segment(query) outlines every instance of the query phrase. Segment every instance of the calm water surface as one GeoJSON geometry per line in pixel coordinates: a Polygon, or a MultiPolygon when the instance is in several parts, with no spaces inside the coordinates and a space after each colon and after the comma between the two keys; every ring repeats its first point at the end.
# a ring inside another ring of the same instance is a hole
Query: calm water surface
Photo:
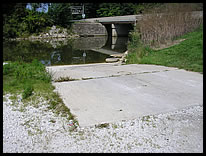
{"type": "Polygon", "coordinates": [[[106,51],[113,51],[121,53],[125,52],[127,48],[128,37],[114,37],[102,36],[100,37],[83,37],[76,39],[68,39],[64,38],[58,39],[53,39],[47,40],[49,39],[31,41],[27,40],[19,41],[11,41],[3,43],[3,61],[15,61],[19,60],[27,62],[31,62],[33,59],[37,59],[47,66],[56,65],[64,65],[79,64],[100,63],[105,62],[105,58],[111,57],[103,52],[106,51]]]}

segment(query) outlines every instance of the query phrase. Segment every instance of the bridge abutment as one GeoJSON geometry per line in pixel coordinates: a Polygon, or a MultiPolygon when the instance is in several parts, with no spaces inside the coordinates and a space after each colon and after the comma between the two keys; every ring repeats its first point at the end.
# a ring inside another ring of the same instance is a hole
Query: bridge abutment
{"type": "Polygon", "coordinates": [[[77,34],[81,36],[104,36],[108,35],[107,31],[105,27],[105,26],[100,23],[90,23],[86,22],[84,23],[74,23],[73,26],[72,31],[77,34]]]}

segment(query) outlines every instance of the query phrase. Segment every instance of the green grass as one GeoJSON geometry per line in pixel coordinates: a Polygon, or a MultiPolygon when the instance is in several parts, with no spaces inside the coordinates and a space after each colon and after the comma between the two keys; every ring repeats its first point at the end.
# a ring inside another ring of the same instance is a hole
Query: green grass
{"type": "Polygon", "coordinates": [[[5,94],[6,92],[15,93],[23,91],[25,95],[26,94],[30,92],[30,93],[34,90],[38,90],[38,88],[33,88],[35,84],[41,83],[43,85],[47,85],[51,83],[51,76],[50,74],[46,72],[45,66],[36,60],[35,60],[31,62],[33,63],[16,62],[12,62],[3,66],[3,90],[5,94]]]}
{"type": "Polygon", "coordinates": [[[178,38],[179,39],[186,39],[177,45],[171,46],[171,47],[160,50],[153,50],[147,47],[140,51],[144,51],[144,52],[140,54],[138,45],[135,46],[134,43],[128,46],[128,49],[130,52],[127,58],[128,59],[128,63],[151,64],[160,65],[171,67],[176,67],[182,69],[203,73],[203,26],[199,26],[201,27],[192,32],[184,35],[178,38]]]}
{"type": "MultiPolygon", "coordinates": [[[[61,115],[67,117],[68,120],[73,120],[78,124],[76,120],[74,119],[74,115],[71,114],[69,108],[67,108],[60,97],[58,93],[54,92],[55,87],[53,86],[51,82],[52,80],[52,76],[47,72],[46,71],[45,66],[35,59],[32,63],[18,62],[11,62],[8,64],[3,65],[3,94],[11,93],[15,96],[21,94],[22,96],[22,101],[27,107],[27,104],[31,101],[35,101],[36,98],[37,102],[39,98],[42,97],[47,101],[49,105],[49,109],[51,109],[58,114],[61,113],[61,115]]],[[[13,98],[14,101],[18,98],[13,98]]]]}

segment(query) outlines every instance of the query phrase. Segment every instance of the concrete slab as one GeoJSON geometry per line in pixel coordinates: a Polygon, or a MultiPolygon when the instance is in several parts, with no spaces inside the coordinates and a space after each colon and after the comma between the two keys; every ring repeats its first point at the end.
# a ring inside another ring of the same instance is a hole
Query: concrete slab
{"type": "Polygon", "coordinates": [[[125,75],[137,74],[155,72],[166,71],[173,70],[177,70],[177,68],[166,67],[162,66],[154,65],[145,65],[139,64],[123,65],[119,65],[116,63],[99,63],[97,64],[75,65],[52,66],[48,66],[47,69],[50,73],[51,72],[53,76],[53,80],[56,80],[60,78],[61,77],[69,77],[73,79],[80,79],[78,80],[86,79],[90,79],[106,77],[118,76],[125,75]]]}
{"type": "Polygon", "coordinates": [[[132,119],[141,116],[167,112],[172,111],[194,105],[203,105],[203,75],[198,73],[168,67],[149,65],[133,65],[115,66],[115,64],[98,64],[93,65],[50,67],[50,71],[55,70],[57,75],[61,75],[61,73],[68,76],[72,75],[74,79],[79,77],[79,81],[74,81],[53,83],[66,105],[77,118],[79,122],[80,126],[88,126],[103,123],[107,123],[122,120],[132,119]],[[82,77],[91,77],[91,79],[85,80],[81,80],[82,77]]]}

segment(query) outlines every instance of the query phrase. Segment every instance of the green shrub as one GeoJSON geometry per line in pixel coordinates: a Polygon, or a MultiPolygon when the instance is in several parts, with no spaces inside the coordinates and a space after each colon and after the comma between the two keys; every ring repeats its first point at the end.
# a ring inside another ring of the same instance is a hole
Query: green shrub
{"type": "Polygon", "coordinates": [[[6,75],[13,72],[14,70],[14,68],[15,64],[13,63],[9,63],[4,65],[3,66],[3,75],[6,75]]]}
{"type": "Polygon", "coordinates": [[[130,40],[129,44],[128,42],[128,47],[129,53],[127,58],[129,58],[127,62],[128,63],[138,63],[143,56],[147,54],[147,50],[148,48],[144,46],[140,38],[140,33],[137,31],[138,29],[134,31],[129,34],[130,40]]]}
{"type": "Polygon", "coordinates": [[[21,81],[28,80],[26,79],[42,80],[46,82],[50,82],[51,78],[51,76],[46,72],[45,67],[42,63],[35,59],[35,60],[32,61],[32,63],[26,63],[20,62],[12,63],[11,65],[7,66],[4,67],[4,74],[8,74],[7,73],[12,71],[15,78],[21,81]]]}
{"type": "Polygon", "coordinates": [[[3,72],[4,80],[3,85],[4,83],[4,89],[11,91],[20,90],[25,90],[25,92],[26,92],[24,96],[27,96],[27,91],[29,91],[29,87],[28,89],[25,89],[25,84],[31,84],[31,86],[38,84],[41,84],[47,86],[47,84],[51,82],[51,80],[52,76],[46,71],[45,67],[42,63],[37,60],[33,60],[32,63],[18,62],[12,62],[3,66],[3,72]]]}
{"type": "Polygon", "coordinates": [[[23,93],[22,94],[22,98],[25,99],[32,95],[33,90],[34,90],[32,85],[30,84],[25,84],[23,93]]]}

